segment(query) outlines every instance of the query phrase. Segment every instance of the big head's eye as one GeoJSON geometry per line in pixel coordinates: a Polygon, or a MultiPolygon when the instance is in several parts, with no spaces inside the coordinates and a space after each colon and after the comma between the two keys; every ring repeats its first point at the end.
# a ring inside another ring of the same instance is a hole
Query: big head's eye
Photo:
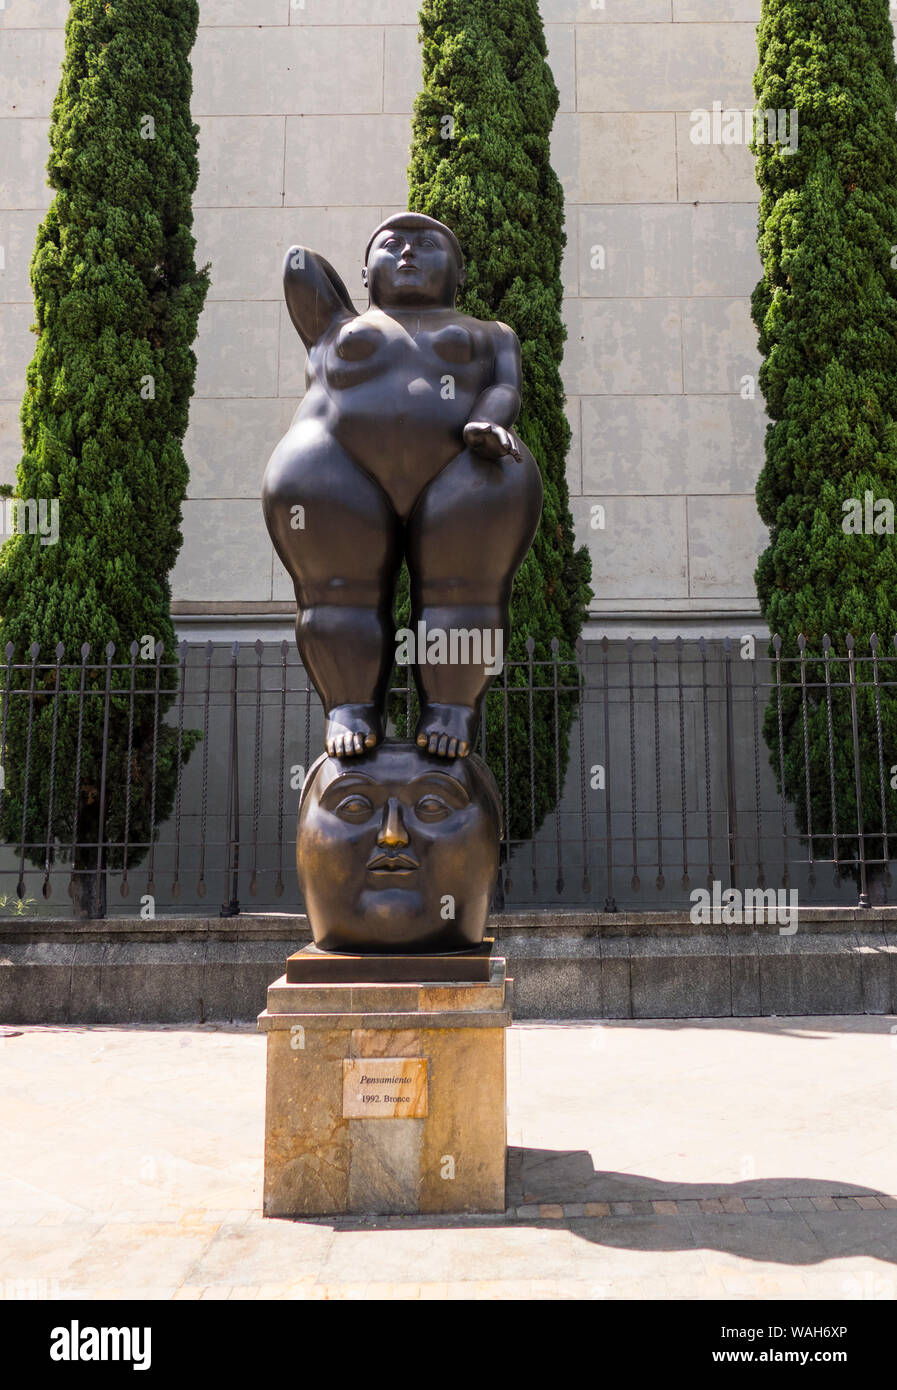
{"type": "Polygon", "coordinates": [[[372,802],[364,795],[358,792],[353,792],[343,798],[334,808],[333,813],[338,817],[351,823],[362,823],[369,819],[374,809],[372,802]]]}
{"type": "Polygon", "coordinates": [[[415,805],[415,812],[420,820],[428,823],[441,820],[451,814],[452,808],[441,798],[429,792],[420,798],[415,805]]]}

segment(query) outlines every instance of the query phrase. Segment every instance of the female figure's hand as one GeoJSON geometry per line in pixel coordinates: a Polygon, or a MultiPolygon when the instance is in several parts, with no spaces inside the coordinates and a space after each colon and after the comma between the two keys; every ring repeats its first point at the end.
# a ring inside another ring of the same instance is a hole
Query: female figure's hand
{"type": "Polygon", "coordinates": [[[466,446],[481,457],[493,460],[510,455],[519,462],[521,457],[517,440],[511,431],[490,421],[479,420],[468,422],[464,429],[463,436],[466,446]]]}

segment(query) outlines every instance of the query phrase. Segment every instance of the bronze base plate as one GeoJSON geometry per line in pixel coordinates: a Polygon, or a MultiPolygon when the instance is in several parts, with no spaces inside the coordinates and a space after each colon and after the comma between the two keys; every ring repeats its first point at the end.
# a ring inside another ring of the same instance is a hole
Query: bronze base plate
{"type": "Polygon", "coordinates": [[[438,954],[354,954],[323,951],[311,943],[289,957],[286,964],[286,980],[288,984],[303,983],[325,984],[488,982],[491,974],[491,962],[494,938],[486,937],[480,947],[470,951],[438,954]]]}

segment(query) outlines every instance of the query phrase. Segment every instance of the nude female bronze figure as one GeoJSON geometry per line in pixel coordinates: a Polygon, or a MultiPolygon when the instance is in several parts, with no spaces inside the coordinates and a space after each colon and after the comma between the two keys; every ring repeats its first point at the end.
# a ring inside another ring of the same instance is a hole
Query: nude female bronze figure
{"type": "MultiPolygon", "coordinates": [[[[305,248],[291,247],[284,268],[285,297],[292,322],[308,351],[307,391],[293,424],[272,455],[263,482],[263,509],[273,543],[293,581],[297,600],[296,643],[327,715],[326,750],[331,757],[362,755],[383,741],[389,680],[397,657],[393,609],[397,576],[404,556],[410,573],[412,631],[493,633],[507,639],[512,582],[535,536],[541,511],[543,485],[533,456],[511,429],[520,410],[521,369],[519,340],[506,324],[477,320],[456,310],[456,295],[465,278],[462,250],[450,228],[425,215],[401,211],[380,224],[368,244],[363,275],[370,307],[359,315],[342,280],[323,257],[305,248]]],[[[422,709],[414,740],[422,751],[446,758],[468,755],[474,744],[478,708],[496,668],[481,650],[481,661],[419,661],[413,669],[422,709]]]]}

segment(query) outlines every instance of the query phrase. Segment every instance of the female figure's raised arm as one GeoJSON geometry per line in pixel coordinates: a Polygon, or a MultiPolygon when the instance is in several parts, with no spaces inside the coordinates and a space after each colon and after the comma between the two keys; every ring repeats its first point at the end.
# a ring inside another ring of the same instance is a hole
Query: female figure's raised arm
{"type": "Polygon", "coordinates": [[[283,276],[285,297],[291,320],[306,348],[310,350],[336,321],[355,317],[357,312],[352,303],[348,290],[335,270],[322,256],[306,248],[294,246],[286,253],[283,276]]]}

